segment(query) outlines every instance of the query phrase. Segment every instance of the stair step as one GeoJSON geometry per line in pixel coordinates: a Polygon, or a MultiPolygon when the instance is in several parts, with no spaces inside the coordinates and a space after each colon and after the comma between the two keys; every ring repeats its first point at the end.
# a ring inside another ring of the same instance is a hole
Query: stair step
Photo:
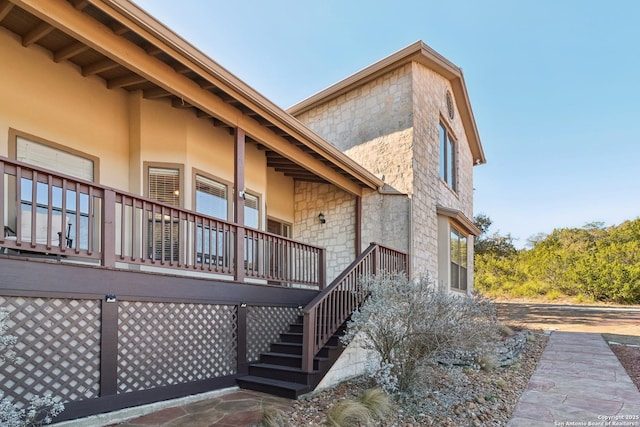
{"type": "Polygon", "coordinates": [[[304,384],[278,380],[277,380],[249,375],[237,379],[238,385],[243,388],[267,393],[291,399],[295,399],[302,394],[310,391],[310,387],[304,384]]]}
{"type": "Polygon", "coordinates": [[[280,338],[282,342],[293,343],[302,343],[303,337],[303,333],[288,332],[286,333],[280,333],[280,338]]]}
{"type": "MultiPolygon", "coordinates": [[[[260,363],[265,363],[275,365],[287,366],[297,368],[301,368],[302,364],[302,356],[299,354],[282,353],[274,352],[267,352],[261,354],[260,359],[260,363]]],[[[314,359],[314,369],[318,369],[320,364],[329,360],[329,357],[320,357],[316,356],[314,359]]]]}
{"type": "Polygon", "coordinates": [[[305,372],[299,367],[295,367],[262,363],[253,363],[249,365],[249,375],[251,375],[284,381],[290,380],[299,383],[307,384],[310,378],[312,378],[320,372],[316,370],[310,372],[305,372]]]}

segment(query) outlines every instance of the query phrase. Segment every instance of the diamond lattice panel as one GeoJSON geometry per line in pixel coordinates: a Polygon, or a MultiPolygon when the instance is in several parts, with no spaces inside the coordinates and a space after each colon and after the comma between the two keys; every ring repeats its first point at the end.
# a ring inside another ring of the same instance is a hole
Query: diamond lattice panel
{"type": "Polygon", "coordinates": [[[261,353],[269,350],[270,343],[274,342],[278,342],[280,338],[279,334],[287,331],[290,324],[294,322],[300,313],[299,309],[291,307],[273,307],[251,306],[247,310],[247,357],[248,361],[253,362],[258,360],[261,353]]]}
{"type": "Polygon", "coordinates": [[[236,306],[172,303],[131,302],[125,301],[119,304],[119,325],[118,392],[122,393],[144,390],[156,387],[178,384],[235,374],[237,359],[237,313],[236,306]]]}
{"type": "Polygon", "coordinates": [[[20,360],[11,363],[5,362],[0,368],[0,388],[22,408],[33,395],[51,394],[65,402],[83,400],[98,397],[100,373],[100,350],[101,310],[100,301],[92,300],[55,299],[11,297],[0,297],[0,308],[8,311],[6,334],[17,336],[16,352],[20,360]]]}

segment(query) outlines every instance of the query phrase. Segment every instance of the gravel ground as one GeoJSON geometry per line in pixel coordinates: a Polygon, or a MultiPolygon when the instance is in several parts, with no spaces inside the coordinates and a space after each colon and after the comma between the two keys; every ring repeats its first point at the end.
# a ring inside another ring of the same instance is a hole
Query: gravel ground
{"type": "MultiPolygon", "coordinates": [[[[420,389],[402,402],[396,401],[389,417],[378,425],[385,426],[412,427],[421,426],[505,426],[510,418],[514,408],[536,366],[538,360],[546,345],[547,336],[536,330],[528,341],[517,362],[511,366],[488,371],[458,368],[437,368],[432,371],[428,383],[422,385],[420,389]]],[[[336,387],[306,396],[299,400],[284,416],[293,426],[321,426],[326,418],[326,411],[334,404],[342,399],[357,397],[365,390],[374,386],[369,380],[361,378],[343,383],[336,387]]]]}
{"type": "Polygon", "coordinates": [[[640,348],[636,347],[621,345],[610,345],[610,347],[616,355],[627,372],[638,389],[640,391],[640,348]]]}

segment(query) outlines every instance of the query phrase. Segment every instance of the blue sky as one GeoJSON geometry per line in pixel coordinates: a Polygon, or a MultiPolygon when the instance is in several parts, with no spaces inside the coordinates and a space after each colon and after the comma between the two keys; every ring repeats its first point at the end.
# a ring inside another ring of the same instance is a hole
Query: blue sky
{"type": "Polygon", "coordinates": [[[610,226],[640,216],[640,24],[640,2],[633,0],[589,1],[570,0],[400,1],[326,0],[309,2],[302,0],[180,0],[135,0],[138,5],[276,104],[284,109],[419,39],[463,69],[470,99],[488,163],[475,168],[475,213],[486,213],[493,221],[492,230],[515,237],[517,246],[524,246],[528,237],[560,227],[580,227],[589,222],[601,221],[610,226]]]}

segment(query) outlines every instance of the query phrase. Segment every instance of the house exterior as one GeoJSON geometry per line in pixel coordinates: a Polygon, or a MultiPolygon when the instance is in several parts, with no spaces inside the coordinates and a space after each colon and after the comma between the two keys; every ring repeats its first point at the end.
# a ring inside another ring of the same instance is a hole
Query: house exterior
{"type": "Polygon", "coordinates": [[[342,151],[384,180],[384,188],[363,198],[364,225],[362,241],[384,241],[410,254],[413,274],[430,273],[442,290],[471,293],[473,284],[473,237],[480,233],[473,223],[473,166],[486,162],[461,70],[420,41],[364,69],[292,107],[288,111],[325,139],[332,142],[342,151]]]}
{"type": "MultiPolygon", "coordinates": [[[[363,298],[357,277],[385,270],[430,271],[445,288],[455,275],[459,287],[462,269],[450,267],[453,252],[460,268],[464,244],[472,248],[472,165],[485,162],[460,71],[420,43],[397,53],[397,66],[387,61],[294,107],[290,112],[282,110],[128,0],[13,0],[0,2],[0,218],[0,308],[9,312],[9,333],[16,336],[23,363],[0,370],[0,388],[21,405],[35,394],[50,393],[66,402],[63,420],[235,385],[296,397],[316,386],[341,353],[336,334],[363,298]],[[369,94],[383,90],[389,98],[385,103],[395,115],[362,122],[358,130],[345,130],[350,115],[337,114],[334,103],[351,103],[368,115],[369,94]],[[438,120],[448,135],[450,173],[438,178],[438,120]],[[448,93],[455,114],[449,118],[439,96],[448,93]],[[438,57],[444,65],[435,69],[429,61],[438,57]],[[388,88],[387,80],[396,78],[401,83],[388,88]],[[460,236],[451,244],[452,229],[460,236]],[[388,156],[391,143],[399,148],[388,156]]],[[[467,249],[465,268],[472,272],[471,251],[467,249]]]]}

